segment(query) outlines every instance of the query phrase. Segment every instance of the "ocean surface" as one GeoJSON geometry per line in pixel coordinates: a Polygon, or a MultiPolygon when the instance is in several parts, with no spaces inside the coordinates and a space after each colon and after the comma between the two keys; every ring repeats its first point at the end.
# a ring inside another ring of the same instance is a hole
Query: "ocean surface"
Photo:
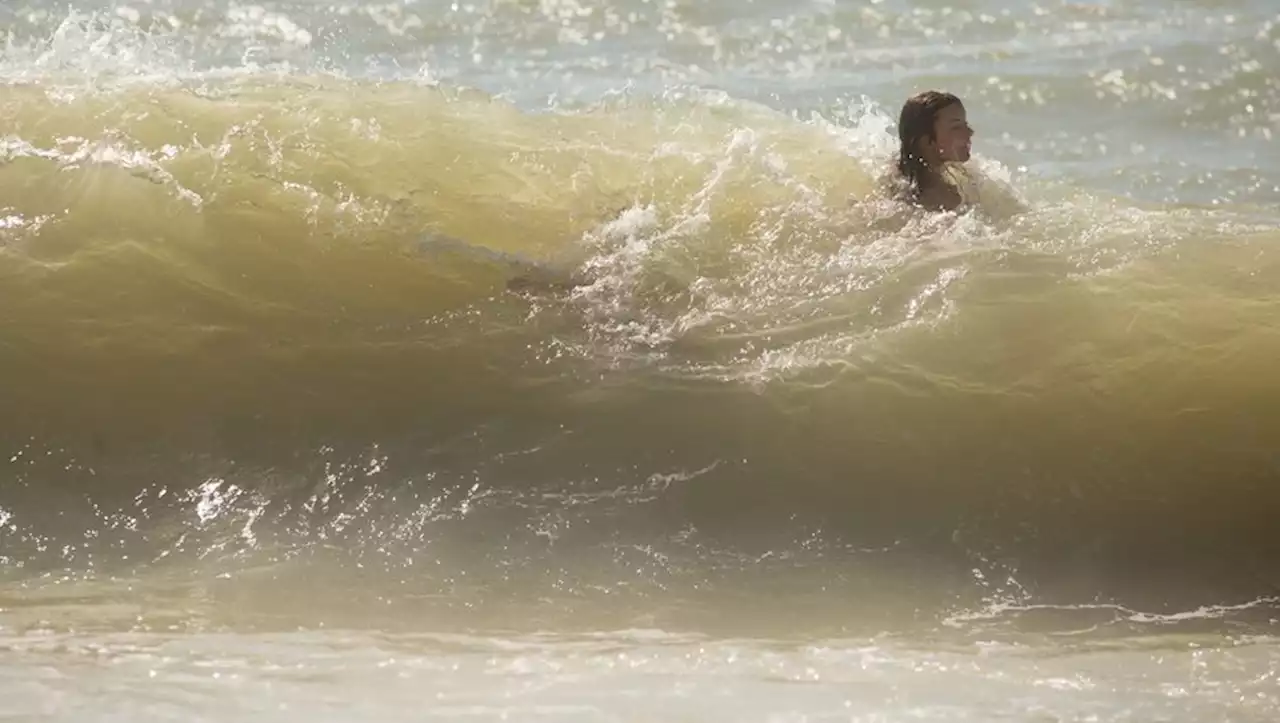
{"type": "Polygon", "coordinates": [[[1280,9],[1273,0],[1014,2],[1010,0],[517,0],[330,2],[8,0],[0,8],[0,721],[728,721],[1273,722],[1280,718],[1280,9]],[[976,132],[961,214],[905,213],[877,195],[903,99],[928,87],[960,94],[976,132]]]}

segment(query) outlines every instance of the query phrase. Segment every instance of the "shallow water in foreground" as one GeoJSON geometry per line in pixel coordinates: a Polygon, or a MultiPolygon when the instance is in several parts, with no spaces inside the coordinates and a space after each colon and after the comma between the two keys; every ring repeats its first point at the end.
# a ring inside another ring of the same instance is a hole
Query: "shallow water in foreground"
{"type": "Polygon", "coordinates": [[[23,663],[4,664],[0,672],[24,713],[45,715],[51,720],[115,719],[180,720],[342,720],[505,719],[575,721],[614,720],[756,720],[1117,721],[1268,720],[1276,708],[1276,657],[1274,641],[1163,637],[1094,644],[1052,640],[1037,644],[904,645],[892,640],[786,640],[716,639],[648,631],[625,631],[579,636],[380,635],[337,631],[257,635],[118,635],[87,643],[75,637],[24,638],[18,646],[23,663]],[[41,707],[40,701],[61,700],[57,707],[41,707]]]}

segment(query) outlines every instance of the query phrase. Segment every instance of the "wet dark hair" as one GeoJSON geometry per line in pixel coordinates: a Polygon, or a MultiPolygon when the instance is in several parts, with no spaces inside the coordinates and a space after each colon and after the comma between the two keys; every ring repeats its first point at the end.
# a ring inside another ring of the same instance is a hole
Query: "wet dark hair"
{"type": "Polygon", "coordinates": [[[906,185],[906,191],[914,198],[920,194],[920,179],[926,169],[926,164],[918,154],[917,147],[921,138],[935,139],[935,121],[940,111],[954,104],[962,104],[958,97],[950,93],[931,90],[919,93],[909,98],[904,104],[901,111],[898,126],[898,132],[901,145],[897,165],[901,179],[906,185]]]}

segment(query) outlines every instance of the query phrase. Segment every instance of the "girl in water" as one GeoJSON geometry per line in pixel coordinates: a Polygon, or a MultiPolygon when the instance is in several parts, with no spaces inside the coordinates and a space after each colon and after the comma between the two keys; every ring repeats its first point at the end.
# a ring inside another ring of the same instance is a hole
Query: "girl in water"
{"type": "Polygon", "coordinates": [[[902,107],[898,127],[900,146],[894,182],[894,195],[903,200],[932,211],[954,211],[966,201],[960,189],[946,172],[948,164],[966,162],[970,158],[973,130],[968,124],[964,106],[956,95],[938,91],[926,91],[910,97],[902,107]]]}

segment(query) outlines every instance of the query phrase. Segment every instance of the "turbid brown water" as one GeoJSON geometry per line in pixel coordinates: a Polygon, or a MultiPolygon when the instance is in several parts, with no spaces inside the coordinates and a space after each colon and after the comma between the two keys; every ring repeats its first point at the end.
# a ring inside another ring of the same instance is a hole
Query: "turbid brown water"
{"type": "Polygon", "coordinates": [[[0,9],[10,39],[0,62],[0,411],[0,698],[18,720],[609,720],[1270,721],[1280,714],[1280,534],[1280,192],[1273,134],[1280,132],[1280,18],[1267,3],[824,3],[539,2],[246,5],[162,1],[0,9]],[[962,214],[903,215],[874,199],[902,98],[926,86],[960,93],[979,135],[964,180],[971,207],[962,214]]]}

